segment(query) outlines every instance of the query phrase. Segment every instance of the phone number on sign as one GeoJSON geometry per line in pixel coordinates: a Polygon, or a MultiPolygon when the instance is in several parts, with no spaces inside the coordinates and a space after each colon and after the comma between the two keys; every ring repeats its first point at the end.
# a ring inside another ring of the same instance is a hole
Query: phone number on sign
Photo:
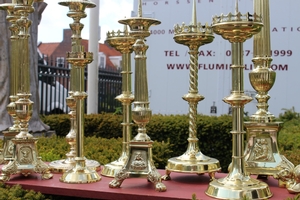
{"type": "MultiPolygon", "coordinates": [[[[285,56],[289,57],[292,56],[293,53],[292,50],[272,50],[271,52],[271,56],[277,57],[279,56],[283,57],[285,56]]],[[[244,56],[251,56],[253,55],[252,51],[248,50],[244,50],[244,56]]],[[[226,56],[230,56],[232,55],[232,51],[230,50],[228,50],[225,52],[226,56]]]]}

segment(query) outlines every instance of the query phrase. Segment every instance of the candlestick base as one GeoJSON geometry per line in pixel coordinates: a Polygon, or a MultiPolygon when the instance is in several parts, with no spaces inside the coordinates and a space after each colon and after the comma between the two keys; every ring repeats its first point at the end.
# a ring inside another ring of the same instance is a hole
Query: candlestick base
{"type": "Polygon", "coordinates": [[[116,174],[122,169],[126,162],[128,158],[128,156],[124,155],[119,158],[119,159],[105,165],[104,166],[101,172],[101,175],[109,177],[115,177],[116,174]]]}
{"type": "Polygon", "coordinates": [[[282,155],[281,156],[278,149],[277,140],[277,136],[282,124],[281,122],[258,123],[256,122],[245,122],[244,125],[247,130],[247,141],[248,141],[246,149],[245,160],[246,169],[249,174],[272,176],[277,179],[279,179],[279,187],[285,187],[286,183],[289,179],[294,169],[294,165],[282,155]]]}
{"type": "Polygon", "coordinates": [[[86,159],[81,157],[76,157],[75,159],[76,163],[74,168],[71,169],[66,171],[59,180],[62,182],[69,183],[91,183],[96,182],[101,180],[101,178],[98,173],[94,170],[87,167],[86,166],[86,159]]]}
{"type": "Polygon", "coordinates": [[[248,199],[267,199],[271,197],[272,195],[268,186],[266,183],[253,179],[248,176],[244,176],[241,174],[239,174],[239,177],[229,177],[230,173],[227,177],[219,179],[216,179],[211,182],[210,183],[208,189],[204,192],[209,196],[210,196],[214,198],[223,199],[238,200],[247,198],[248,199]]]}
{"type": "Polygon", "coordinates": [[[217,159],[205,156],[200,152],[196,158],[197,159],[182,160],[179,155],[179,157],[174,157],[168,160],[168,162],[166,168],[166,173],[167,174],[162,177],[163,180],[171,180],[170,174],[171,172],[186,173],[197,174],[201,175],[205,173],[209,173],[207,174],[209,175],[211,180],[215,178],[215,173],[220,171],[221,169],[219,162],[217,159]],[[205,158],[203,159],[200,158],[205,158]]]}
{"type": "Polygon", "coordinates": [[[10,159],[13,158],[14,148],[14,144],[11,140],[20,132],[10,131],[3,131],[4,138],[3,143],[3,150],[0,159],[0,164],[7,164],[10,159]]]}
{"type": "Polygon", "coordinates": [[[7,181],[9,180],[11,175],[18,173],[22,174],[25,176],[27,176],[32,173],[38,173],[42,175],[42,179],[49,179],[53,176],[50,172],[49,166],[44,163],[41,159],[41,157],[37,157],[38,153],[36,147],[37,138],[30,138],[26,139],[11,139],[15,147],[14,148],[14,153],[13,157],[7,159],[10,160],[8,164],[3,166],[2,168],[2,172],[0,177],[0,181],[7,181]]]}
{"type": "Polygon", "coordinates": [[[131,147],[129,158],[122,169],[117,173],[116,174],[114,180],[113,180],[109,183],[109,187],[112,188],[119,188],[124,180],[127,178],[132,177],[147,177],[147,180],[155,185],[155,189],[158,191],[162,192],[166,191],[166,187],[161,181],[161,176],[154,165],[152,158],[152,141],[147,141],[143,142],[139,141],[131,141],[130,144],[130,149],[131,147]]]}
{"type": "MultiPolygon", "coordinates": [[[[67,171],[72,169],[76,163],[74,159],[70,159],[68,158],[66,159],[58,160],[50,162],[49,165],[50,169],[52,173],[63,173],[67,171]]],[[[89,169],[97,171],[100,171],[101,167],[100,163],[94,160],[89,160],[87,159],[85,164],[89,169]]]]}

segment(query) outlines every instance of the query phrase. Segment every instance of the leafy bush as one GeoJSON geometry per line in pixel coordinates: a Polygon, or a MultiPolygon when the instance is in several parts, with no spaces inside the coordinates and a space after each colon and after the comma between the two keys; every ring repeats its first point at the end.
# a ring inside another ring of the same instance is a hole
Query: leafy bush
{"type": "Polygon", "coordinates": [[[30,199],[31,200],[44,200],[45,198],[45,196],[39,192],[35,192],[32,190],[26,190],[22,189],[20,185],[15,185],[11,187],[4,184],[5,183],[0,183],[0,200],[26,200],[30,199]]]}
{"type": "MultiPolygon", "coordinates": [[[[122,151],[122,138],[111,138],[111,139],[92,137],[86,137],[84,140],[84,156],[91,160],[95,160],[104,165],[109,163],[119,158],[122,151]]],[[[38,151],[43,161],[49,162],[66,158],[65,154],[70,151],[70,147],[65,138],[54,136],[48,138],[44,137],[40,137],[37,144],[38,151]]],[[[153,158],[155,165],[159,168],[164,168],[166,164],[166,158],[171,156],[172,150],[172,146],[170,143],[160,142],[154,141],[153,146],[153,158]]]]}
{"type": "MultiPolygon", "coordinates": [[[[232,135],[230,134],[231,128],[231,117],[226,115],[218,117],[199,115],[197,117],[197,136],[199,140],[199,149],[206,155],[218,159],[221,164],[222,168],[226,173],[228,165],[231,161],[231,144],[232,135]]],[[[158,167],[165,168],[161,163],[166,163],[169,158],[182,155],[187,149],[189,133],[189,120],[187,115],[153,115],[147,127],[147,133],[153,141],[168,144],[172,144],[172,152],[165,150],[164,151],[168,152],[169,157],[160,157],[156,156],[157,160],[162,160],[158,162],[158,167]]],[[[105,138],[109,139],[122,137],[122,116],[113,114],[103,113],[99,114],[85,115],[84,123],[85,137],[105,138]]],[[[51,129],[56,131],[57,136],[61,137],[65,137],[70,129],[69,116],[67,115],[51,115],[42,117],[45,124],[50,125],[51,129]],[[58,123],[62,123],[59,126],[58,123]]],[[[84,153],[91,156],[101,154],[97,158],[101,157],[102,142],[97,144],[94,144],[98,149],[94,151],[94,154],[84,153]]],[[[137,125],[133,123],[132,132],[132,137],[136,135],[137,131],[137,125]]],[[[53,157],[55,152],[50,151],[47,156],[53,157]]],[[[106,163],[108,159],[104,158],[101,158],[101,163],[106,163]]],[[[65,146],[58,146],[58,148],[69,148],[65,146]]],[[[111,151],[115,151],[115,149],[111,149],[111,151]]]]}

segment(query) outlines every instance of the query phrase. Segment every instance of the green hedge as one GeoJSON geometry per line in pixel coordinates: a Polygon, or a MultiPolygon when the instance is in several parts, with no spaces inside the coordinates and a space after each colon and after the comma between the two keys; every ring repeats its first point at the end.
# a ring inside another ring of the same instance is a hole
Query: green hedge
{"type": "MultiPolygon", "coordinates": [[[[219,117],[198,115],[197,120],[198,132],[199,145],[201,152],[208,156],[218,159],[221,164],[222,168],[226,173],[228,165],[231,161],[231,157],[232,137],[230,133],[231,129],[231,116],[224,115],[219,117]]],[[[167,154],[171,156],[160,158],[161,162],[157,163],[160,168],[164,168],[164,164],[166,164],[168,158],[179,156],[183,154],[187,149],[188,127],[188,115],[153,115],[149,123],[146,127],[147,129],[147,133],[153,141],[164,142],[172,145],[172,152],[167,154]]],[[[122,128],[121,124],[123,116],[111,114],[103,113],[101,114],[85,115],[85,119],[84,128],[86,137],[106,138],[108,139],[122,137],[122,128]]],[[[42,120],[54,130],[59,137],[65,137],[69,131],[70,127],[69,115],[51,115],[49,116],[43,116],[42,120]]],[[[133,131],[133,138],[137,132],[137,127],[134,123],[132,133],[133,131]]],[[[101,143],[97,147],[101,149],[101,143]]]]}
{"type": "MultiPolygon", "coordinates": [[[[100,164],[104,165],[113,161],[119,158],[122,151],[122,138],[113,138],[109,139],[96,137],[85,137],[84,142],[84,156],[89,159],[98,161],[100,164]]],[[[64,137],[53,136],[51,137],[40,137],[37,144],[38,151],[43,161],[49,162],[66,158],[66,153],[70,151],[70,147],[66,141],[64,137]]],[[[164,158],[170,157],[172,152],[172,146],[170,143],[160,142],[154,141],[153,146],[153,159],[155,164],[157,168],[164,168],[166,163],[164,158]]]]}
{"type": "MultiPolygon", "coordinates": [[[[201,152],[208,156],[219,159],[223,172],[227,172],[227,167],[231,161],[232,151],[232,136],[230,133],[232,125],[232,120],[231,116],[225,115],[217,117],[211,116],[197,115],[197,136],[199,140],[199,145],[201,152]]],[[[159,154],[153,153],[156,158],[156,165],[163,169],[169,158],[182,155],[187,150],[188,126],[188,115],[153,115],[148,125],[146,126],[148,135],[160,145],[164,143],[164,147],[167,154],[164,158],[159,154]]],[[[292,162],[296,165],[300,163],[300,115],[296,114],[291,115],[289,111],[284,114],[281,114],[278,120],[284,121],[283,126],[279,134],[278,143],[281,154],[286,156],[292,162]]],[[[103,114],[85,115],[85,136],[95,138],[104,138],[109,139],[122,137],[122,116],[113,114],[101,113],[103,114]]],[[[59,137],[65,137],[70,128],[70,121],[68,115],[51,115],[49,116],[43,116],[41,119],[53,129],[59,137]]],[[[102,152],[103,145],[100,141],[94,153],[92,153],[88,156],[101,156],[107,152],[102,152]]],[[[114,156],[107,156],[107,159],[101,158],[101,163],[106,164],[114,156]]],[[[137,132],[137,127],[134,123],[133,128],[133,137],[137,132]]],[[[110,148],[111,150],[110,154],[121,151],[118,149],[110,148]]],[[[62,152],[68,152],[68,145],[65,147],[61,147],[62,152]]],[[[53,153],[53,158],[57,153],[53,153]]]]}

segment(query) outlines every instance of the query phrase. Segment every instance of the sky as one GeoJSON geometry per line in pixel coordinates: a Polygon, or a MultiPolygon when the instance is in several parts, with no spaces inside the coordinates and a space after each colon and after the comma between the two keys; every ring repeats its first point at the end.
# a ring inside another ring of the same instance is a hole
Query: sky
{"type": "MultiPolygon", "coordinates": [[[[89,39],[89,15],[90,9],[100,9],[99,24],[101,27],[101,35],[100,42],[103,43],[106,38],[106,32],[114,30],[123,30],[123,25],[119,24],[117,20],[130,17],[131,13],[133,9],[133,0],[100,0],[100,7],[96,8],[90,8],[86,9],[87,17],[80,21],[84,24],[84,27],[81,35],[83,39],[89,39]]],[[[38,33],[38,41],[43,43],[56,42],[61,42],[63,38],[63,29],[69,28],[69,24],[73,22],[73,19],[67,16],[68,11],[68,7],[59,5],[58,2],[61,0],[43,0],[48,4],[42,15],[42,20],[39,26],[38,33]]],[[[94,2],[98,0],[96,0],[90,0],[94,2]]]]}

